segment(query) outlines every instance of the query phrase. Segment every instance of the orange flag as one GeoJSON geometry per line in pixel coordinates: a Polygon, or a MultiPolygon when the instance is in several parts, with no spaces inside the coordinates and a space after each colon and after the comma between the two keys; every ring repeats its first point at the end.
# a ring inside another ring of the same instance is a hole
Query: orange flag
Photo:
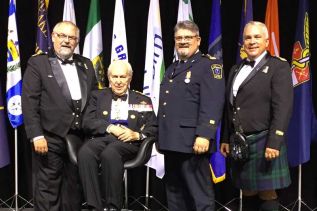
{"type": "Polygon", "coordinates": [[[269,35],[269,44],[267,48],[267,49],[271,54],[275,56],[279,56],[280,49],[279,36],[279,25],[278,6],[278,0],[268,0],[267,2],[266,15],[265,19],[265,23],[268,29],[269,35]]]}

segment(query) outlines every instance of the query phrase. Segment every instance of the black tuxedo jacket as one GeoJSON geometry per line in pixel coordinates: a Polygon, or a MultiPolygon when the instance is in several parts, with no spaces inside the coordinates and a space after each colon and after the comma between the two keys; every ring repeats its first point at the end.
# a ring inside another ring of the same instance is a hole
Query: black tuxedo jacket
{"type": "Polygon", "coordinates": [[[232,86],[235,78],[243,66],[245,61],[243,61],[239,64],[232,67],[228,77],[228,83],[226,89],[226,104],[224,126],[223,142],[228,142],[230,134],[234,133],[233,121],[239,120],[245,134],[253,134],[265,130],[269,131],[267,138],[267,142],[266,146],[275,149],[279,149],[285,137],[292,109],[293,101],[293,90],[290,67],[287,61],[277,57],[273,57],[267,52],[266,56],[254,68],[250,74],[240,86],[235,99],[233,98],[232,91],[232,86]],[[235,111],[237,114],[236,118],[233,116],[235,111]]]}
{"type": "MultiPolygon", "coordinates": [[[[71,96],[66,80],[56,56],[52,54],[48,55],[42,54],[34,56],[29,59],[26,71],[23,78],[22,103],[22,107],[24,118],[26,132],[28,138],[33,138],[37,136],[44,135],[44,131],[46,131],[57,135],[64,138],[68,132],[75,117],[71,96]]],[[[83,112],[89,99],[91,90],[95,89],[97,87],[94,69],[90,60],[74,53],[73,58],[76,65],[80,84],[82,100],[81,108],[83,112]]]]}
{"type": "MultiPolygon", "coordinates": [[[[83,119],[83,127],[85,132],[88,136],[99,137],[104,137],[109,134],[106,131],[107,127],[111,124],[111,113],[112,95],[112,91],[108,88],[101,90],[96,90],[92,92],[91,98],[83,119]]],[[[142,133],[148,137],[152,137],[157,136],[157,126],[156,117],[152,107],[152,103],[150,98],[140,93],[130,90],[129,89],[128,102],[129,106],[128,117],[128,128],[134,131],[142,133]]]]}

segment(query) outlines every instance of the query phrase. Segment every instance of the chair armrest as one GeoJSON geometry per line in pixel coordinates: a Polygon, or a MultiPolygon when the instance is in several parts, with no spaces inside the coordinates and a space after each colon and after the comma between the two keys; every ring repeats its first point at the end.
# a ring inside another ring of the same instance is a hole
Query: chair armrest
{"type": "Polygon", "coordinates": [[[148,137],[141,143],[140,147],[136,156],[134,159],[127,161],[124,163],[124,167],[125,169],[129,169],[137,167],[145,164],[146,163],[147,163],[151,156],[152,151],[152,147],[155,141],[156,141],[156,137],[148,137]]]}

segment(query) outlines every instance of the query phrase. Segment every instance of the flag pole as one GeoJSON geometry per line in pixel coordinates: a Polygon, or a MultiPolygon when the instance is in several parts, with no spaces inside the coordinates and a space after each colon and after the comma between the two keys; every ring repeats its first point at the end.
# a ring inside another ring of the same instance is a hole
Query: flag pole
{"type": "Polygon", "coordinates": [[[14,143],[15,147],[14,148],[15,164],[15,210],[18,211],[18,154],[17,149],[18,151],[17,144],[17,128],[15,128],[14,131],[15,136],[14,134],[15,139],[14,143]]]}

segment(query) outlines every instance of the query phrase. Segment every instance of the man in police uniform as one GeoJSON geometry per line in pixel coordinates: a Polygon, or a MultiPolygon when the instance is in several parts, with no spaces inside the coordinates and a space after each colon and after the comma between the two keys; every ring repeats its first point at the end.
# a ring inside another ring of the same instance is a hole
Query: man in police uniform
{"type": "Polygon", "coordinates": [[[113,211],[122,209],[122,182],[124,170],[124,162],[135,157],[142,141],[147,137],[153,137],[157,136],[157,124],[155,115],[150,98],[138,92],[129,90],[130,83],[132,79],[132,67],[127,61],[117,60],[111,63],[108,69],[108,78],[111,89],[107,88],[94,91],[84,116],[83,126],[86,134],[93,137],[85,143],[79,151],[78,155],[80,176],[82,181],[85,198],[90,210],[109,210],[113,211]],[[102,203],[102,191],[105,195],[105,204],[102,203]],[[99,178],[99,163],[101,167],[101,175],[99,178]]]}
{"type": "Polygon", "coordinates": [[[243,46],[248,58],[231,68],[228,79],[228,85],[226,91],[226,104],[224,130],[224,134],[221,146],[222,153],[226,156],[230,153],[229,144],[230,135],[241,132],[247,137],[247,142],[249,145],[249,159],[243,162],[232,160],[231,170],[234,185],[243,190],[243,210],[278,210],[277,194],[274,190],[289,186],[290,182],[285,141],[285,133],[287,129],[292,109],[293,97],[293,89],[291,75],[291,71],[288,62],[284,59],[272,56],[266,50],[269,40],[268,30],[263,23],[251,21],[244,27],[243,46]],[[262,201],[262,204],[257,201],[257,193],[262,201]]]}
{"type": "Polygon", "coordinates": [[[215,208],[211,174],[209,164],[209,156],[213,149],[217,126],[222,115],[224,101],[225,83],[223,76],[222,66],[218,61],[211,57],[202,55],[199,49],[200,41],[198,25],[190,21],[183,21],[177,23],[174,29],[175,41],[175,46],[179,60],[175,62],[167,69],[161,84],[160,91],[160,101],[158,114],[159,130],[159,150],[164,153],[166,174],[164,180],[165,180],[168,204],[169,210],[174,211],[199,210],[206,210],[211,211],[215,208]]]}
{"type": "Polygon", "coordinates": [[[79,41],[79,30],[76,25],[67,21],[59,23],[53,28],[52,39],[54,46],[54,50],[47,55],[43,54],[31,57],[28,64],[23,80],[23,85],[22,100],[26,134],[33,144],[33,187],[34,211],[77,211],[81,209],[81,200],[82,198],[77,167],[71,163],[67,154],[65,136],[75,136],[82,137],[81,122],[82,113],[85,109],[90,95],[91,90],[96,88],[96,82],[94,69],[90,60],[79,55],[73,53],[79,41]]]}

